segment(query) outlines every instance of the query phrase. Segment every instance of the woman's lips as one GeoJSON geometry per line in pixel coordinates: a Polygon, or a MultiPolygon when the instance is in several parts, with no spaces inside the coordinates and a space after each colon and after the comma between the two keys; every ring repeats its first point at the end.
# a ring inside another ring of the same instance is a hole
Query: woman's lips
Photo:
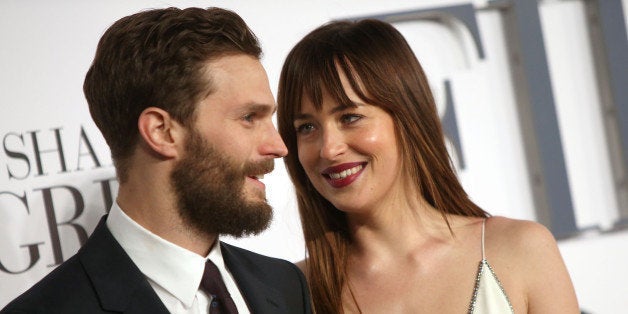
{"type": "Polygon", "coordinates": [[[366,162],[354,162],[352,163],[346,163],[328,168],[323,171],[322,174],[330,185],[333,187],[338,188],[344,187],[354,182],[360,175],[364,169],[366,162]]]}

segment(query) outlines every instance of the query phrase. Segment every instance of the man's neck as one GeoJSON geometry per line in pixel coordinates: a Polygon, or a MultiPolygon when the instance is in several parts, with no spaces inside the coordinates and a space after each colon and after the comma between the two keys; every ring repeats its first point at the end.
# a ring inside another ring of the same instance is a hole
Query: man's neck
{"type": "Polygon", "coordinates": [[[125,183],[120,185],[118,196],[116,201],[124,213],[137,223],[154,234],[172,243],[202,256],[206,257],[217,238],[217,234],[207,234],[199,231],[184,221],[181,217],[176,203],[172,197],[168,197],[169,193],[149,191],[150,187],[138,187],[129,183],[125,183]]]}

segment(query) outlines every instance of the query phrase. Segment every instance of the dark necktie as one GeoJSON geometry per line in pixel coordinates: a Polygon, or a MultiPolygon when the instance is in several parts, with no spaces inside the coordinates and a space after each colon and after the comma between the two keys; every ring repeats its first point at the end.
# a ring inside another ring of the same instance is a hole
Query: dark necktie
{"type": "Polygon", "coordinates": [[[238,312],[236,306],[227,289],[216,265],[212,261],[208,259],[206,263],[204,273],[201,282],[201,288],[212,296],[209,313],[211,314],[237,314],[238,312]]]}

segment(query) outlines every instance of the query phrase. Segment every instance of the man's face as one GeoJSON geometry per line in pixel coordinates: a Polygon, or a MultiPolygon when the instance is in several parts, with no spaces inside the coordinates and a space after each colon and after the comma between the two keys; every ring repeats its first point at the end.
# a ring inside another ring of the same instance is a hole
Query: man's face
{"type": "Polygon", "coordinates": [[[194,228],[201,232],[239,236],[246,234],[257,234],[266,228],[272,216],[272,210],[266,201],[264,184],[259,180],[264,174],[273,170],[274,159],[287,155],[287,150],[272,122],[271,118],[276,108],[266,74],[260,62],[253,57],[245,55],[224,56],[209,63],[207,72],[210,76],[214,91],[197,106],[195,125],[189,130],[183,157],[174,168],[171,177],[177,197],[181,216],[194,228]]]}

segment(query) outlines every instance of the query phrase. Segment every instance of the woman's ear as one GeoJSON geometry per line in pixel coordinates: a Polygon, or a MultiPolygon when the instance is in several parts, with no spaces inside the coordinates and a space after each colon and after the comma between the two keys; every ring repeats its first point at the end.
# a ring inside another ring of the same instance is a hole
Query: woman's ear
{"type": "Polygon", "coordinates": [[[184,148],[183,143],[184,135],[183,137],[184,130],[183,126],[172,118],[169,113],[162,109],[154,107],[148,107],[141,112],[138,121],[138,128],[141,137],[148,147],[155,153],[167,158],[176,158],[179,154],[180,150],[184,148]]]}

